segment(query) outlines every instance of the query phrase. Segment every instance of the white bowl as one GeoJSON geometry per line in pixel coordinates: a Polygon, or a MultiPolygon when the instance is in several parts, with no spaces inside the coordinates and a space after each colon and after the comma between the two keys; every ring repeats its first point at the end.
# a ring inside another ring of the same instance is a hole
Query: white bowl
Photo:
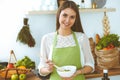
{"type": "Polygon", "coordinates": [[[70,66],[62,66],[61,68],[65,70],[63,71],[62,71],[58,69],[57,68],[57,73],[62,77],[71,77],[76,71],[76,66],[68,65],[70,66]]]}

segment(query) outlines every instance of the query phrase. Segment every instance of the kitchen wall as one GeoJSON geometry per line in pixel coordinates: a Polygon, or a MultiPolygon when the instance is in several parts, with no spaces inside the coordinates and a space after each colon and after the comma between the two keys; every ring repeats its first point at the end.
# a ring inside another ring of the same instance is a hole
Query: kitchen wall
{"type": "MultiPolygon", "coordinates": [[[[38,65],[40,58],[39,59],[40,49],[40,45],[41,37],[45,34],[50,32],[55,31],[56,18],[54,14],[47,15],[24,15],[30,10],[37,9],[38,11],[39,7],[39,2],[40,0],[2,0],[0,2],[0,40],[0,61],[8,61],[10,50],[13,49],[18,60],[24,57],[25,55],[30,57],[30,58],[36,62],[36,66],[38,65]],[[24,17],[28,17],[29,18],[29,22],[31,33],[35,39],[36,40],[36,44],[35,47],[31,48],[19,42],[16,42],[16,38],[18,33],[22,27],[23,25],[23,19],[24,17]]],[[[85,32],[88,37],[94,37],[96,33],[100,34],[102,37],[103,33],[103,25],[102,27],[103,12],[86,12],[80,14],[83,27],[85,32]]],[[[120,10],[119,6],[120,0],[107,0],[107,2],[105,6],[103,7],[112,8],[116,8],[116,11],[114,12],[109,12],[107,13],[110,23],[110,29],[111,33],[115,33],[119,35],[120,35],[120,31],[119,29],[120,23],[119,25],[120,10]]],[[[117,79],[114,79],[115,80],[118,80],[118,76],[117,79]]],[[[96,80],[98,80],[97,78],[96,80]]],[[[120,76],[119,77],[120,79],[120,76]]]]}

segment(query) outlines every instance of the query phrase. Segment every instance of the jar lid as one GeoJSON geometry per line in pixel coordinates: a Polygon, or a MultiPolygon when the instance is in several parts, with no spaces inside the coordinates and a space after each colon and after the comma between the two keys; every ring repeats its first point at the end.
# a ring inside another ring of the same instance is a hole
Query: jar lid
{"type": "Polygon", "coordinates": [[[104,68],[103,73],[108,73],[108,71],[109,70],[105,69],[104,68]]]}

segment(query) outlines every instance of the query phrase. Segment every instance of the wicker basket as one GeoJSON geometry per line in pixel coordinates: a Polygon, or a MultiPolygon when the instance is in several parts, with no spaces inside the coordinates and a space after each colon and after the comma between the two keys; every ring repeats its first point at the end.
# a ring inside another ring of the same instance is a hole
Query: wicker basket
{"type": "Polygon", "coordinates": [[[10,77],[14,74],[19,74],[17,75],[24,73],[25,74],[31,71],[31,69],[20,69],[14,68],[12,69],[6,69],[0,70],[0,77],[5,78],[12,78],[10,77]]]}
{"type": "Polygon", "coordinates": [[[110,69],[115,67],[119,65],[119,52],[118,48],[115,48],[113,49],[105,51],[103,50],[97,51],[95,48],[95,53],[97,56],[97,65],[99,68],[100,69],[110,69]]]}

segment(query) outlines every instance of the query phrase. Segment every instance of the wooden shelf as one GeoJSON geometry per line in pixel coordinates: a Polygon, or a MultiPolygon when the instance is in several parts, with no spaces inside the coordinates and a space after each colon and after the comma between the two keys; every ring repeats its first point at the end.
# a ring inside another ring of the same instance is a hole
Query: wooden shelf
{"type": "Polygon", "coordinates": [[[44,11],[40,10],[42,11],[29,11],[28,14],[32,15],[30,14],[34,15],[32,14],[36,15],[39,14],[37,15],[42,14],[56,14],[57,10],[48,11],[44,11]]]}
{"type": "MultiPolygon", "coordinates": [[[[80,12],[113,12],[117,10],[114,8],[100,8],[98,9],[79,9],[80,12]]],[[[57,10],[48,11],[44,11],[40,10],[42,11],[30,11],[29,10],[28,15],[34,15],[47,14],[56,14],[57,10]]]]}
{"type": "Polygon", "coordinates": [[[83,12],[115,12],[117,10],[114,8],[100,8],[98,9],[81,9],[78,11],[83,12]]]}

